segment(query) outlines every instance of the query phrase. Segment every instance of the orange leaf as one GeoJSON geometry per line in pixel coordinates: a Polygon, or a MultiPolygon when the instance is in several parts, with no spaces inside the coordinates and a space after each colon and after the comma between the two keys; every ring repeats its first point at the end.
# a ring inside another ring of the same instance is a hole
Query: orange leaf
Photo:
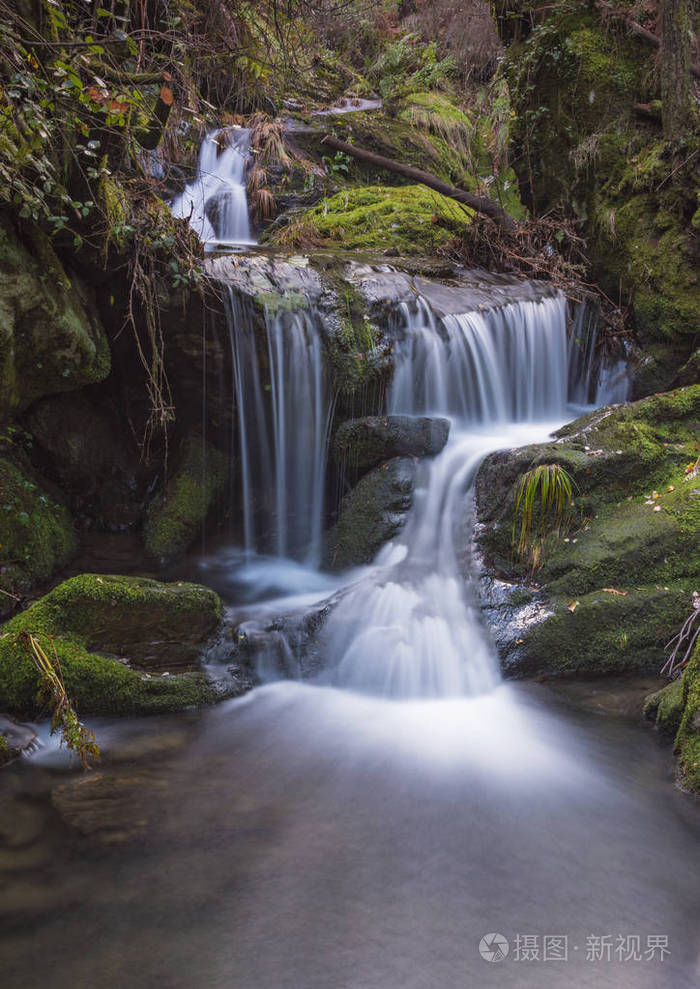
{"type": "Polygon", "coordinates": [[[603,588],[602,591],[609,593],[622,596],[627,596],[628,592],[623,591],[613,588],[603,588]]]}

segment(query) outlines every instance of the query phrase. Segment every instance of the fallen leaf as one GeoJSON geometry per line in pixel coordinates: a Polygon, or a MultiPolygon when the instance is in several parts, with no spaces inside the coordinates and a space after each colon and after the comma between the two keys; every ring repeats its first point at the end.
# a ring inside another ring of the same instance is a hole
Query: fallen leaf
{"type": "Polygon", "coordinates": [[[670,485],[667,487],[667,491],[670,492],[674,491],[675,490],[675,486],[674,485],[670,485]]]}
{"type": "Polygon", "coordinates": [[[579,602],[577,601],[572,601],[567,605],[567,609],[571,612],[575,612],[577,606],[578,606],[579,602]]]}
{"type": "Polygon", "coordinates": [[[607,593],[623,596],[627,596],[628,592],[623,591],[613,588],[603,588],[602,590],[607,593]]]}

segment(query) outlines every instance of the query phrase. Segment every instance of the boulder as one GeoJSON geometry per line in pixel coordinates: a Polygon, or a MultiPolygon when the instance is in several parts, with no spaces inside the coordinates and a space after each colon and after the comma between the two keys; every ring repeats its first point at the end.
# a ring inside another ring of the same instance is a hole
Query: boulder
{"type": "Polygon", "coordinates": [[[407,458],[395,458],[365,475],[353,489],[342,499],[338,520],[326,536],[325,563],[331,569],[338,570],[371,562],[383,544],[394,537],[405,524],[407,512],[411,509],[417,465],[414,460],[407,458]]]}
{"type": "Polygon", "coordinates": [[[697,435],[700,418],[700,386],[693,386],[626,405],[599,410],[563,428],[550,443],[494,454],[485,460],[476,479],[477,543],[483,557],[481,587],[483,605],[507,672],[515,676],[541,676],[658,671],[664,663],[664,646],[678,630],[691,607],[691,596],[700,578],[700,560],[696,551],[700,526],[700,479],[690,467],[698,456],[697,435]],[[566,526],[541,541],[539,566],[533,571],[514,551],[513,525],[518,479],[528,470],[539,464],[559,464],[569,472],[576,487],[566,526]]]}
{"type": "Polygon", "coordinates": [[[341,424],[336,433],[333,446],[334,459],[350,473],[359,476],[393,457],[421,457],[437,455],[444,447],[448,438],[451,423],[448,419],[436,417],[414,417],[403,415],[371,416],[347,421],[341,424]]]}
{"type": "Polygon", "coordinates": [[[20,638],[23,631],[35,636],[51,661],[59,660],[68,695],[75,703],[79,714],[129,714],[179,710],[215,700],[219,694],[200,671],[191,671],[220,627],[223,607],[217,595],[207,587],[181,582],[168,584],[145,578],[86,574],[69,579],[5,624],[0,632],[0,707],[16,715],[35,717],[43,713],[37,672],[20,638]]]}

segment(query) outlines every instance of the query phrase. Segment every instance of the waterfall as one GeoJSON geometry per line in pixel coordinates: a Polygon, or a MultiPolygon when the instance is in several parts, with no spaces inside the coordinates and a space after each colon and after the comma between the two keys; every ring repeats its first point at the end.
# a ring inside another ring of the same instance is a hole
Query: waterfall
{"type": "Polygon", "coordinates": [[[601,406],[626,401],[629,395],[630,383],[627,362],[623,356],[612,358],[598,352],[599,328],[599,315],[597,307],[583,302],[575,308],[569,342],[568,367],[568,381],[569,401],[574,407],[601,406]]]}
{"type": "Polygon", "coordinates": [[[396,352],[397,367],[388,397],[389,411],[398,413],[448,415],[465,424],[551,420],[565,415],[567,399],[567,362],[566,299],[559,296],[538,301],[521,301],[492,310],[445,316],[439,321],[420,297],[415,308],[403,307],[405,330],[396,352]]]}
{"type": "Polygon", "coordinates": [[[332,404],[328,395],[320,331],[310,310],[265,312],[265,350],[260,354],[253,311],[229,285],[225,300],[232,359],[236,430],[231,455],[238,454],[245,553],[262,552],[299,559],[316,566],[320,560],[323,519],[325,474],[332,404]]]}
{"type": "Polygon", "coordinates": [[[436,317],[422,300],[404,308],[404,332],[397,349],[397,366],[388,399],[390,412],[445,415],[454,421],[446,450],[423,467],[408,520],[397,540],[380,551],[371,576],[355,585],[331,614],[326,629],[327,653],[338,660],[328,674],[330,682],[343,688],[395,697],[440,697],[480,693],[493,688],[500,678],[496,656],[482,627],[459,549],[470,542],[463,525],[474,476],[483,457],[492,450],[542,439],[567,417],[567,307],[562,295],[534,302],[521,301],[485,312],[436,317]]]}
{"type": "Polygon", "coordinates": [[[245,172],[250,150],[250,131],[243,128],[226,128],[207,133],[200,148],[195,178],[171,204],[171,210],[176,217],[188,219],[191,226],[206,246],[211,247],[252,243],[245,184],[245,172]]]}

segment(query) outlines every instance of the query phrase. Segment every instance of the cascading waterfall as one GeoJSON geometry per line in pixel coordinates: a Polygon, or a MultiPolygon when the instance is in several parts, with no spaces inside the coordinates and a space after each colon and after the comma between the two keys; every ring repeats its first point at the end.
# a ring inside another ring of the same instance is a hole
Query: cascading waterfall
{"type": "Polygon", "coordinates": [[[314,566],[320,561],[323,518],[325,474],[332,404],[328,395],[320,332],[309,309],[265,313],[266,351],[260,355],[256,341],[256,328],[252,311],[230,286],[225,297],[232,361],[237,434],[231,456],[238,450],[244,543],[247,555],[263,552],[302,560],[314,566]]]}
{"type": "Polygon", "coordinates": [[[624,357],[612,358],[597,353],[599,317],[596,307],[583,303],[576,308],[572,322],[569,343],[568,378],[569,400],[573,407],[599,406],[626,401],[629,395],[630,382],[627,363],[624,357]]]}
{"type": "Polygon", "coordinates": [[[567,307],[562,295],[535,302],[522,301],[482,313],[448,315],[438,320],[423,301],[404,309],[405,332],[397,353],[398,364],[387,402],[391,413],[448,415],[452,420],[451,437],[444,451],[425,467],[415,493],[414,506],[400,538],[380,551],[373,574],[350,591],[331,614],[326,630],[328,655],[339,657],[328,677],[336,686],[394,697],[439,697],[481,693],[499,682],[498,664],[479,619],[458,551],[470,538],[463,530],[465,499],[482,458],[491,450],[543,438],[567,417],[567,307]]]}
{"type": "Polygon", "coordinates": [[[200,149],[195,178],[171,204],[171,210],[176,217],[187,219],[206,247],[248,244],[252,243],[245,184],[245,172],[250,150],[250,130],[232,127],[210,132],[203,141],[200,149]]]}

